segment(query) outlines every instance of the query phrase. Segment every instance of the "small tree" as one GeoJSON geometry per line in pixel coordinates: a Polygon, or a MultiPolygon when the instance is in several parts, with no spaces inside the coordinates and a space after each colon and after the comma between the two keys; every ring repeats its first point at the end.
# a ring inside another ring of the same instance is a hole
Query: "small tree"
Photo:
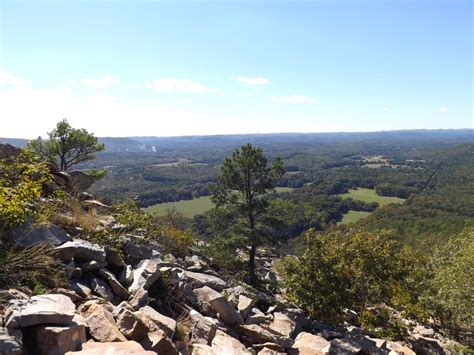
{"type": "Polygon", "coordinates": [[[251,284],[255,285],[257,279],[255,271],[255,259],[257,247],[261,244],[265,235],[267,216],[270,207],[269,194],[274,189],[275,179],[283,174],[282,162],[279,158],[269,167],[261,148],[254,148],[250,143],[234,151],[231,157],[225,159],[216,183],[212,188],[213,195],[212,200],[218,208],[223,207],[229,212],[228,216],[232,216],[229,226],[229,231],[238,236],[244,238],[245,242],[249,248],[248,270],[251,284]]]}
{"type": "Polygon", "coordinates": [[[48,133],[49,139],[45,141],[41,137],[30,142],[29,145],[38,156],[54,165],[59,170],[66,171],[72,166],[85,161],[90,160],[95,158],[95,153],[104,150],[104,144],[99,144],[96,137],[91,133],[84,129],[73,129],[65,118],[57,124],[55,129],[48,133]]]}

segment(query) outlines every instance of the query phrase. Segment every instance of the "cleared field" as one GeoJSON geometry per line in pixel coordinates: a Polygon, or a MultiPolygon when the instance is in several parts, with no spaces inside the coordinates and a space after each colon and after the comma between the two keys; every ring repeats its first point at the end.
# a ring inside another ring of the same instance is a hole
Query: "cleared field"
{"type": "Polygon", "coordinates": [[[364,218],[365,218],[371,214],[371,212],[357,211],[351,210],[346,214],[345,214],[343,218],[340,222],[336,223],[339,224],[337,225],[354,223],[364,218]]]}
{"type": "MultiPolygon", "coordinates": [[[[211,201],[210,196],[205,196],[189,200],[185,200],[174,202],[170,202],[153,205],[143,209],[146,212],[157,216],[166,215],[167,211],[174,208],[179,211],[182,212],[185,217],[191,218],[195,215],[203,213],[209,210],[215,206],[211,201]]],[[[278,187],[275,189],[277,193],[290,192],[294,190],[294,188],[282,187],[278,187]]]]}
{"type": "Polygon", "coordinates": [[[185,217],[192,218],[194,215],[206,212],[207,211],[214,207],[214,205],[211,201],[209,196],[205,196],[189,200],[185,200],[174,202],[170,202],[157,204],[143,209],[148,213],[159,216],[166,215],[167,211],[174,208],[179,211],[182,212],[185,217]]]}
{"type": "Polygon", "coordinates": [[[351,198],[355,200],[358,200],[366,202],[378,202],[380,206],[392,203],[403,203],[404,199],[399,198],[395,197],[391,197],[381,196],[377,195],[374,189],[359,188],[357,189],[349,189],[349,193],[342,194],[338,195],[343,198],[351,198]]]}

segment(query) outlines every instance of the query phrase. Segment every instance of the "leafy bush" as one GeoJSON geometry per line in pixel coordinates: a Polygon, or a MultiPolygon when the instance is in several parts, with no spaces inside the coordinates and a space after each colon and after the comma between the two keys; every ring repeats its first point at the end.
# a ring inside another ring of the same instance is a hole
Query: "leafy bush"
{"type": "Polygon", "coordinates": [[[26,221],[27,217],[37,212],[37,203],[47,183],[51,181],[51,176],[48,171],[46,164],[38,161],[36,157],[29,151],[23,150],[19,155],[8,160],[0,160],[0,230],[4,230],[22,223],[26,221]]]}
{"type": "Polygon", "coordinates": [[[325,234],[310,230],[306,235],[306,252],[300,257],[288,257],[283,261],[284,275],[284,284],[288,298],[307,311],[314,317],[331,322],[340,322],[344,319],[343,308],[356,310],[362,315],[368,306],[383,303],[389,303],[392,296],[393,285],[404,281],[405,273],[400,262],[402,255],[395,241],[390,238],[387,232],[374,233],[358,228],[341,231],[330,232],[325,234]]]}

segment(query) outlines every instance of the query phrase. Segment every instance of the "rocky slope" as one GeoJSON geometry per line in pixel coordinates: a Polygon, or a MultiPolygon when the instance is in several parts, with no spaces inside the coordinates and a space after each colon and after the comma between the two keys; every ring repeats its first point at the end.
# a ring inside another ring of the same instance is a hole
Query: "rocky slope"
{"type": "MultiPolygon", "coordinates": [[[[445,354],[453,343],[430,329],[414,324],[406,343],[374,338],[357,327],[357,315],[349,311],[345,325],[333,326],[307,317],[302,310],[284,300],[281,295],[259,291],[229,279],[225,280],[207,265],[204,256],[197,254],[179,257],[170,254],[164,255],[159,243],[139,241],[141,236],[127,236],[122,251],[129,261],[125,263],[117,251],[107,246],[91,243],[77,229],[72,237],[62,226],[48,225],[37,226],[27,223],[8,234],[8,238],[20,248],[26,248],[40,242],[54,248],[56,257],[66,267],[69,285],[35,297],[29,289],[0,290],[0,298],[5,306],[1,309],[0,354],[220,354],[416,354],[445,354]]],[[[70,194],[80,197],[82,206],[101,215],[110,228],[124,228],[109,216],[105,217],[108,207],[81,191],[91,182],[79,173],[66,174],[55,172],[56,184],[70,194]]],[[[277,275],[268,271],[267,278],[274,280],[277,275]]],[[[262,264],[271,267],[271,257],[262,264]]]]}

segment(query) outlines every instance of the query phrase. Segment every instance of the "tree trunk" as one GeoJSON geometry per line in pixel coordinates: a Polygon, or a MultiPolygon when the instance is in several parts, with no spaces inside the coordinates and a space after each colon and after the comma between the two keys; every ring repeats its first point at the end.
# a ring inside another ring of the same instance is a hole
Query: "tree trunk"
{"type": "Polygon", "coordinates": [[[251,232],[251,247],[249,256],[249,260],[248,264],[250,283],[252,286],[256,286],[257,280],[257,278],[255,270],[255,260],[257,245],[257,239],[255,233],[255,222],[254,217],[253,215],[249,215],[249,224],[251,232]]]}

